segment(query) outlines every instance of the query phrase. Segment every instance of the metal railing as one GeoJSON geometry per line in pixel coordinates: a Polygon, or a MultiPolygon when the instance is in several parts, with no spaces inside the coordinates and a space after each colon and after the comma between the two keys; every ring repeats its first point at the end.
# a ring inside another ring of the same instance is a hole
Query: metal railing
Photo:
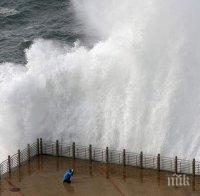
{"type": "Polygon", "coordinates": [[[195,159],[191,160],[186,160],[177,158],[177,156],[173,158],[161,156],[160,154],[156,155],[151,155],[143,154],[143,152],[138,153],[128,152],[124,149],[121,151],[114,150],[108,148],[104,149],[93,147],[92,145],[86,146],[82,146],[74,144],[76,143],[70,144],[61,143],[57,140],[56,142],[48,141],[43,141],[41,138],[31,145],[28,144],[26,148],[22,151],[18,150],[18,152],[12,156],[8,156],[8,159],[4,161],[0,164],[0,178],[2,178],[5,174],[9,174],[15,169],[28,162],[35,157],[39,155],[45,155],[60,156],[69,157],[75,159],[81,159],[98,162],[109,164],[116,164],[126,166],[131,166],[162,171],[167,171],[177,173],[181,173],[194,175],[200,175],[200,162],[196,161],[195,159]]]}
{"type": "Polygon", "coordinates": [[[15,154],[11,156],[9,154],[8,159],[7,159],[0,164],[0,180],[5,174],[10,173],[11,173],[11,171],[21,166],[27,162],[31,161],[35,156],[39,155],[38,151],[39,147],[39,138],[36,143],[34,143],[31,145],[28,144],[27,146],[28,147],[21,151],[19,149],[18,152],[15,154]]]}

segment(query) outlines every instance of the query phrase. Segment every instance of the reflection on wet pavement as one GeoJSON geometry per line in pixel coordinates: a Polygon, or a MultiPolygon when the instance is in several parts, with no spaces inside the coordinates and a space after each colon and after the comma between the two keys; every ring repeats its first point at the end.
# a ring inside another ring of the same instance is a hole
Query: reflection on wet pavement
{"type": "Polygon", "coordinates": [[[178,196],[187,195],[200,195],[200,178],[189,176],[190,184],[189,186],[168,186],[168,179],[173,180],[173,173],[159,172],[151,170],[144,170],[128,166],[125,167],[117,165],[110,165],[80,160],[73,160],[68,158],[47,156],[43,155],[36,158],[30,162],[18,168],[9,175],[4,177],[4,178],[0,184],[0,195],[15,195],[40,196],[73,195],[77,196],[92,195],[114,196],[121,195],[151,195],[155,196],[159,195],[174,195],[178,196]],[[69,168],[74,168],[75,174],[70,185],[62,182],[63,172],[69,168]]]}

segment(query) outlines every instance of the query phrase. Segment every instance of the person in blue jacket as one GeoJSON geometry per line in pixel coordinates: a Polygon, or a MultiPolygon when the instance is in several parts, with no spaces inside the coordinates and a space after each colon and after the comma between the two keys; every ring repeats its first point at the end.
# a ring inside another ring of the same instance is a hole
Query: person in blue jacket
{"type": "Polygon", "coordinates": [[[73,176],[74,170],[72,169],[67,170],[64,174],[63,178],[63,182],[71,183],[71,177],[73,176]]]}

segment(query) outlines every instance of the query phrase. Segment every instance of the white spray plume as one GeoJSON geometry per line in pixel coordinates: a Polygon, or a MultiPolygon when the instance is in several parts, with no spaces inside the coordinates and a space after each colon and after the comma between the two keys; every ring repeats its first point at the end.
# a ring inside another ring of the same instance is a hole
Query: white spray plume
{"type": "Polygon", "coordinates": [[[154,154],[159,153],[170,156],[177,155],[186,158],[200,157],[200,152],[198,148],[200,141],[200,87],[199,83],[200,63],[199,57],[200,45],[200,25],[198,21],[200,14],[199,10],[200,5],[198,0],[170,0],[166,1],[154,0],[143,1],[139,0],[73,0],[72,5],[78,19],[82,21],[84,31],[88,34],[94,35],[97,39],[93,47],[89,49],[78,44],[73,47],[65,46],[50,40],[37,39],[26,52],[27,60],[26,68],[20,66],[8,64],[1,64],[0,70],[0,155],[14,152],[18,148],[32,142],[38,137],[46,139],[59,139],[66,142],[74,141],[86,145],[92,144],[102,147],[109,146],[120,149],[125,148],[136,152],[142,150],[146,153],[154,154]]]}

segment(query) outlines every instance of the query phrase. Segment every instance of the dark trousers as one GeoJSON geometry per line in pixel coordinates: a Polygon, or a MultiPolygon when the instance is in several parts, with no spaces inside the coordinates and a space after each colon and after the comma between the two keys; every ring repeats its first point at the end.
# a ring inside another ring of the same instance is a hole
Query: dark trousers
{"type": "Polygon", "coordinates": [[[64,180],[63,182],[71,183],[71,180],[64,180]]]}

